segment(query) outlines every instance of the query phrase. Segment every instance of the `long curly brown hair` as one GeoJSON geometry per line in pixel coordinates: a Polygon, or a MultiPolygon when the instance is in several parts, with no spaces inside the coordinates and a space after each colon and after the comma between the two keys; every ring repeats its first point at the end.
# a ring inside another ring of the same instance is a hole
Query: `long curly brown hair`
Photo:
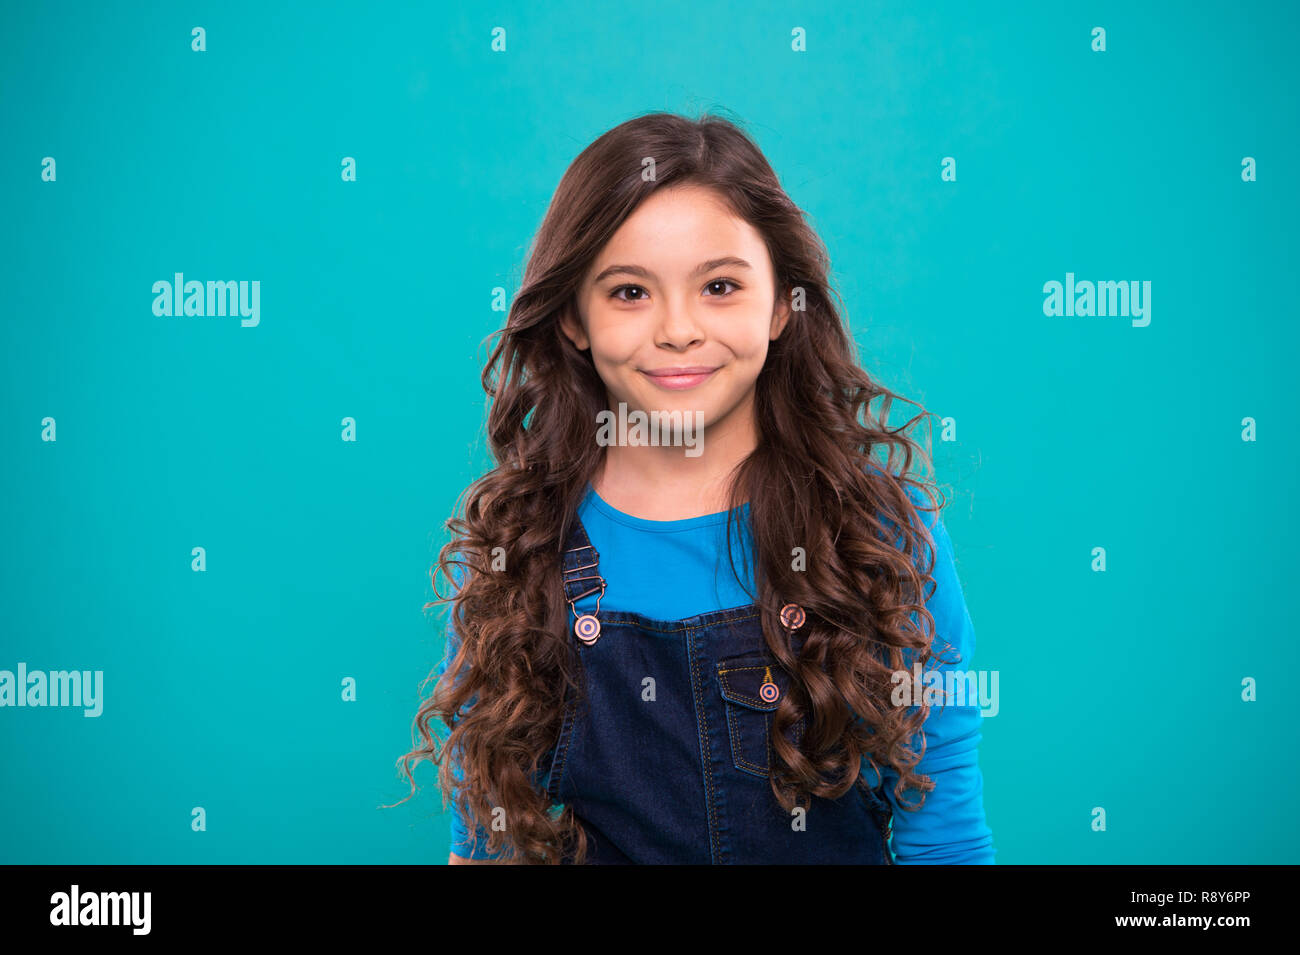
{"type": "Polygon", "coordinates": [[[601,135],[573,161],[560,182],[528,255],[525,274],[481,379],[492,401],[487,428],[496,466],[466,489],[447,528],[453,532],[431,573],[438,604],[451,600],[457,651],[414,720],[420,743],[397,761],[415,793],[411,764],[427,758],[437,766],[444,807],[451,795],[464,818],[488,831],[487,850],[510,862],[543,863],[585,859],[586,838],[570,807],[553,806],[538,781],[559,733],[564,697],[582,686],[562,588],[560,559],[574,515],[604,451],[594,438],[598,412],[607,408],[607,392],[589,354],[576,348],[558,325],[589,266],[615,231],[653,191],[685,183],[707,186],[764,236],[780,295],[803,295],[783,333],[773,342],[754,389],[759,445],[733,473],[730,506],[750,503],[755,589],[767,647],[791,678],[774,716],[772,791],[787,812],[815,796],[837,799],[855,785],[865,760],[898,771],[894,794],[902,804],[904,789],[919,790],[918,810],[935,783],[913,770],[925,752],[926,702],[911,708],[891,704],[892,673],[930,661],[934,622],[925,605],[934,560],[910,490],[931,487],[906,475],[929,456],[906,433],[926,411],[894,430],[887,425],[893,393],[863,372],[834,301],[826,249],[748,134],[723,116],[654,113],[629,120],[601,135]],[[802,647],[796,655],[776,615],[786,601],[806,609],[802,647]],[[438,591],[437,575],[456,565],[461,583],[450,598],[438,591]],[[785,735],[801,719],[806,729],[796,746],[785,735]],[[794,547],[808,556],[805,570],[791,567],[794,547]],[[654,157],[654,177],[642,176],[644,157],[654,157]]]}

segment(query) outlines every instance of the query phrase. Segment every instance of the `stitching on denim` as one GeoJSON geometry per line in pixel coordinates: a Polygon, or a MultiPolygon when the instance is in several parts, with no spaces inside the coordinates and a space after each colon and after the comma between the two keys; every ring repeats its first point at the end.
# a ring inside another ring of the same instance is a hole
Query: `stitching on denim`
{"type": "Polygon", "coordinates": [[[744,658],[752,655],[766,656],[761,654],[740,654],[718,661],[719,684],[726,712],[734,765],[736,769],[763,778],[768,778],[771,770],[773,750],[772,736],[773,714],[778,704],[764,701],[735,687],[726,675],[734,672],[763,671],[775,665],[770,664],[730,667],[723,666],[727,659],[744,658]],[[763,718],[762,750],[766,760],[761,764],[748,757],[749,750],[746,741],[750,734],[745,731],[739,710],[744,706],[753,707],[747,712],[751,723],[756,715],[763,718]]]}
{"type": "Polygon", "coordinates": [[[772,749],[770,736],[771,726],[771,714],[777,704],[769,704],[732,687],[725,675],[732,672],[765,670],[767,666],[721,667],[725,661],[719,661],[718,672],[720,689],[728,724],[728,731],[735,769],[766,779],[770,773],[772,749]],[[757,716],[764,720],[762,749],[766,758],[764,765],[748,758],[748,748],[745,742],[748,734],[744,731],[738,701],[756,705],[756,711],[746,711],[751,721],[757,716]]]}
{"type": "Polygon", "coordinates": [[[765,779],[769,774],[769,767],[759,765],[745,758],[745,749],[743,741],[744,735],[736,718],[736,707],[727,702],[725,706],[728,720],[728,727],[733,756],[733,764],[738,770],[751,773],[765,779]]]}
{"type": "Polygon", "coordinates": [[[701,626],[686,626],[687,650],[693,685],[693,698],[698,719],[697,733],[701,746],[702,767],[704,771],[706,791],[706,810],[709,830],[711,862],[716,862],[720,851],[717,812],[717,800],[711,762],[711,747],[708,735],[707,708],[705,704],[700,655],[695,633],[701,626]]]}
{"type": "Polygon", "coordinates": [[[701,619],[699,623],[684,624],[680,621],[659,621],[636,613],[613,611],[601,613],[601,621],[606,624],[614,624],[633,625],[653,632],[673,634],[704,629],[723,623],[738,622],[760,616],[758,612],[746,612],[742,615],[740,611],[748,608],[734,608],[730,610],[715,611],[682,619],[687,620],[701,619]]]}
{"type": "Polygon", "coordinates": [[[776,701],[769,703],[760,698],[733,687],[730,680],[723,679],[723,675],[733,672],[750,671],[762,671],[770,667],[777,669],[774,664],[765,665],[734,667],[718,670],[720,681],[720,687],[723,692],[724,699],[734,702],[745,703],[765,712],[774,712],[778,704],[776,701]]]}
{"type": "Polygon", "coordinates": [[[548,793],[553,802],[557,800],[559,790],[567,763],[567,757],[573,730],[575,706],[573,701],[566,700],[564,708],[556,755],[552,763],[551,778],[548,788],[548,793]]]}

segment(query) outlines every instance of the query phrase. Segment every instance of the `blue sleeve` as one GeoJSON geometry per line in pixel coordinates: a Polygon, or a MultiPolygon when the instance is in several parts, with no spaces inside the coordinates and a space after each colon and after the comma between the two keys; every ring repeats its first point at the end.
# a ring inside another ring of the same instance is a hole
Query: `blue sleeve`
{"type": "MultiPolygon", "coordinates": [[[[978,700],[958,700],[931,707],[924,726],[927,750],[914,771],[929,776],[935,783],[920,811],[901,809],[892,789],[900,775],[890,766],[883,767],[886,792],[893,808],[893,847],[898,864],[994,864],[995,851],[983,807],[983,784],[977,756],[983,716],[978,700]]],[[[940,672],[970,670],[975,647],[975,632],[956,570],[952,543],[938,513],[921,511],[921,517],[934,542],[934,589],[925,603],[934,620],[934,643],[931,650],[950,662],[933,662],[940,672]]],[[[910,788],[903,793],[907,802],[914,806],[921,793],[910,788]]],[[[863,761],[869,785],[878,781],[873,768],[863,761]]],[[[919,748],[920,735],[912,743],[919,748]]]]}
{"type": "MultiPolygon", "coordinates": [[[[459,857],[480,860],[488,860],[500,858],[485,849],[487,833],[483,827],[476,825],[474,839],[470,838],[467,821],[453,803],[451,815],[451,834],[450,851],[459,857]]],[[[447,638],[444,658],[435,670],[437,680],[441,680],[458,648],[458,641],[449,612],[446,630],[447,638]]],[[[452,564],[450,572],[457,591],[462,582],[464,570],[459,564],[452,564]]],[[[457,761],[449,755],[454,777],[458,782],[463,781],[463,773],[457,761]]]]}

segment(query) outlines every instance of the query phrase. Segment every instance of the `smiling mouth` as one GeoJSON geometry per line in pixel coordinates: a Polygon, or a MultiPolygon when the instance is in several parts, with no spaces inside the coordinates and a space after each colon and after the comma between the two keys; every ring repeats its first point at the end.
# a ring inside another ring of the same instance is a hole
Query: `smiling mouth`
{"type": "Polygon", "coordinates": [[[670,390],[683,390],[696,387],[708,380],[717,372],[717,367],[710,368],[706,366],[694,366],[690,367],[658,369],[654,371],[641,371],[650,382],[660,387],[670,390]]]}

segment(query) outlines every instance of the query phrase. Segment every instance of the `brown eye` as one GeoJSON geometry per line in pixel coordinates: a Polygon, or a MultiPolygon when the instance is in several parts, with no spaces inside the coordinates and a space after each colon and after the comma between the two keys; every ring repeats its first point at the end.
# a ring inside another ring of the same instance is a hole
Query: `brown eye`
{"type": "MultiPolygon", "coordinates": [[[[741,287],[730,279],[715,279],[706,285],[706,289],[711,289],[717,286],[733,286],[737,291],[741,287]]],[[[734,293],[726,292],[711,297],[724,297],[734,293]]]]}
{"type": "Polygon", "coordinates": [[[620,301],[636,301],[643,300],[641,296],[631,299],[620,297],[619,293],[625,290],[630,290],[635,289],[642,293],[646,292],[642,287],[633,285],[623,285],[612,290],[610,298],[616,298],[620,301]]]}

